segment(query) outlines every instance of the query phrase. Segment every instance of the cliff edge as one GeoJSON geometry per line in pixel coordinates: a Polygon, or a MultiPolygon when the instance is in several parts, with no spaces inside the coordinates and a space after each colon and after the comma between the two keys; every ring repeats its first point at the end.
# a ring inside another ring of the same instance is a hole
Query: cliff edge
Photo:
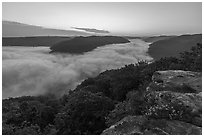
{"type": "Polygon", "coordinates": [[[201,135],[202,133],[202,74],[197,72],[177,70],[169,70],[165,71],[156,71],[152,77],[152,81],[146,89],[145,93],[144,98],[145,103],[143,113],[142,115],[130,115],[123,118],[119,121],[112,125],[107,129],[103,131],[102,135],[201,135]]]}

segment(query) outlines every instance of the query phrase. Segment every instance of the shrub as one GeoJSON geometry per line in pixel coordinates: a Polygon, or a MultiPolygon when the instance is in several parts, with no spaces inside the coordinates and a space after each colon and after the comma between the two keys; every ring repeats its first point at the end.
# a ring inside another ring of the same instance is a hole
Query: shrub
{"type": "Polygon", "coordinates": [[[181,63],[183,67],[184,70],[195,71],[201,72],[202,70],[202,44],[198,43],[197,46],[191,47],[193,48],[189,51],[188,51],[181,53],[181,63]]]}
{"type": "Polygon", "coordinates": [[[84,91],[80,90],[82,91],[77,91],[68,96],[68,101],[62,112],[57,114],[55,121],[58,132],[58,134],[98,134],[102,132],[106,127],[105,122],[105,117],[107,116],[108,112],[114,108],[114,103],[108,98],[104,96],[92,93],[87,91],[84,91]]]}
{"type": "Polygon", "coordinates": [[[116,105],[114,109],[114,110],[111,111],[106,118],[106,123],[108,127],[114,124],[119,121],[126,116],[130,114],[130,111],[128,102],[124,101],[122,102],[120,102],[117,104],[116,105]]]}

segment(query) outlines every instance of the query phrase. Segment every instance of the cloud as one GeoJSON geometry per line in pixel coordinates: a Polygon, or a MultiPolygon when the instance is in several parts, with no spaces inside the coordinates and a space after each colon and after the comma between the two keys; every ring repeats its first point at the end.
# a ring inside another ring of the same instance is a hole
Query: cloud
{"type": "Polygon", "coordinates": [[[87,32],[102,33],[110,33],[110,32],[105,30],[101,30],[90,28],[82,28],[72,27],[72,28],[80,30],[83,30],[87,32]]]}
{"type": "Polygon", "coordinates": [[[2,78],[3,98],[20,96],[27,95],[40,95],[50,93],[60,96],[71,89],[75,88],[80,82],[86,78],[91,77],[96,77],[99,73],[108,69],[112,69],[121,67],[127,64],[135,63],[141,60],[152,60],[146,53],[148,46],[146,43],[140,40],[131,40],[131,43],[121,44],[115,44],[109,45],[102,47],[97,48],[90,52],[85,53],[81,55],[61,54],[57,53],[53,54],[49,54],[49,47],[3,47],[2,58],[3,58],[2,67],[2,78]]]}

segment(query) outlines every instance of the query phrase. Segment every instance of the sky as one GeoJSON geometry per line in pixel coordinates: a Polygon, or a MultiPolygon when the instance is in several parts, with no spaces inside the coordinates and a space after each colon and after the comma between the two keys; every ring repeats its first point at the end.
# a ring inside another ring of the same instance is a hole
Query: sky
{"type": "Polygon", "coordinates": [[[112,34],[129,35],[141,36],[142,35],[172,35],[198,33],[202,32],[202,2],[173,2],[166,2],[162,3],[154,2],[125,2],[121,3],[111,2],[95,3],[87,2],[85,3],[57,2],[3,2],[2,7],[2,20],[13,21],[29,24],[42,26],[50,28],[65,29],[73,29],[73,27],[86,28],[91,28],[110,31],[112,34]]]}

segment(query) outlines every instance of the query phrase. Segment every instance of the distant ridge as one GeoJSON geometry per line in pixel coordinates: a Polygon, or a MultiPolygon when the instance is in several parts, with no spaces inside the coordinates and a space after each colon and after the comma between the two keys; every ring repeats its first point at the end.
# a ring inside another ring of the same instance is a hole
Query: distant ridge
{"type": "Polygon", "coordinates": [[[172,38],[177,36],[175,35],[169,35],[171,36],[164,35],[160,35],[162,36],[158,36],[144,37],[140,38],[142,39],[146,42],[154,43],[154,42],[167,39],[172,38]]]}
{"type": "Polygon", "coordinates": [[[148,52],[150,56],[157,60],[163,57],[179,57],[179,53],[186,51],[189,51],[192,47],[197,45],[197,43],[202,43],[202,34],[193,34],[191,35],[183,35],[170,38],[157,41],[151,44],[150,45],[148,52]]]}
{"type": "Polygon", "coordinates": [[[31,25],[17,22],[9,21],[2,21],[2,36],[5,37],[17,37],[34,36],[69,36],[67,37],[74,36],[90,36],[90,34],[85,32],[72,30],[67,30],[55,29],[47,28],[39,26],[31,25]]]}
{"type": "Polygon", "coordinates": [[[76,37],[70,40],[63,41],[59,43],[56,44],[50,48],[51,50],[51,52],[60,52],[64,53],[66,52],[68,53],[79,54],[90,51],[98,47],[103,46],[109,44],[113,44],[126,43],[130,42],[130,41],[122,37],[114,36],[93,36],[85,37],[79,36],[81,37],[76,37]]]}
{"type": "Polygon", "coordinates": [[[53,36],[32,36],[28,37],[3,37],[2,40],[2,46],[23,46],[30,47],[45,46],[49,47],[53,45],[62,41],[68,40],[72,38],[73,37],[53,36]]]}

